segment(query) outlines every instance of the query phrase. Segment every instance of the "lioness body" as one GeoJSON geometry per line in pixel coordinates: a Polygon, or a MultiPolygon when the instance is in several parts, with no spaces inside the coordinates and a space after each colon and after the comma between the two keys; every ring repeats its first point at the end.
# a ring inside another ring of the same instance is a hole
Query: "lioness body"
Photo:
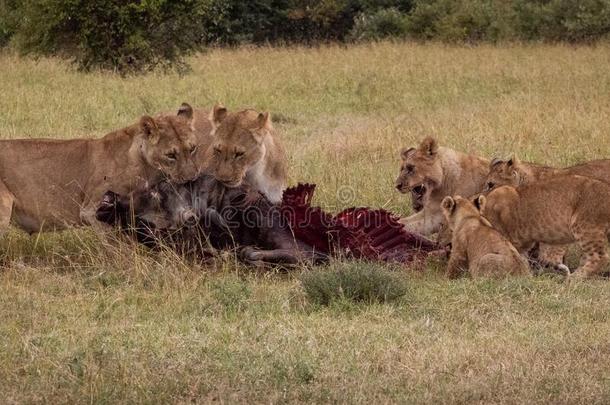
{"type": "Polygon", "coordinates": [[[546,180],[516,187],[502,186],[494,189],[487,195],[487,203],[483,211],[484,216],[522,252],[529,250],[536,242],[554,245],[564,245],[578,241],[584,252],[582,263],[574,274],[585,277],[600,271],[608,262],[607,239],[610,228],[610,185],[600,181],[586,177],[569,175],[570,176],[554,176],[546,180]]]}
{"type": "Polygon", "coordinates": [[[418,212],[400,221],[411,231],[427,235],[438,232],[443,221],[443,214],[441,208],[441,202],[446,196],[457,195],[470,196],[480,191],[483,187],[489,166],[489,161],[479,157],[465,154],[448,148],[438,146],[437,141],[431,138],[425,138],[417,148],[406,149],[402,153],[402,162],[400,172],[396,182],[396,188],[402,193],[411,193],[413,209],[418,212]]]}
{"type": "Polygon", "coordinates": [[[30,233],[46,230],[57,230],[70,226],[95,223],[95,207],[107,189],[112,189],[127,194],[139,188],[144,188],[168,177],[182,183],[196,177],[200,171],[192,155],[197,144],[190,128],[189,106],[183,113],[189,117],[181,115],[154,119],[145,115],[139,123],[111,133],[99,139],[52,140],[38,139],[0,140],[0,229],[5,230],[11,222],[30,233]]]}
{"type": "Polygon", "coordinates": [[[465,268],[474,277],[488,276],[495,277],[503,277],[509,275],[526,275],[531,273],[526,261],[509,241],[496,230],[491,225],[486,219],[482,217],[478,209],[484,205],[485,197],[479,196],[476,201],[479,207],[464,198],[458,196],[454,198],[446,197],[442,202],[443,213],[452,232],[452,248],[446,274],[450,278],[456,278],[465,268]]]}

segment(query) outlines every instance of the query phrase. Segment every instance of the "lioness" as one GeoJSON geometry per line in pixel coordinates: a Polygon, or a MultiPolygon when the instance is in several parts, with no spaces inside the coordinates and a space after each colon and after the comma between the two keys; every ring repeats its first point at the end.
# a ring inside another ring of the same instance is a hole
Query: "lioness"
{"type": "Polygon", "coordinates": [[[610,185],[601,181],[585,177],[572,175],[552,176],[545,180],[517,187],[503,186],[493,189],[487,196],[487,203],[482,212],[492,225],[506,236],[520,252],[527,252],[536,242],[554,245],[563,245],[575,242],[579,243],[584,252],[581,264],[572,276],[585,277],[598,272],[607,264],[609,260],[606,248],[610,222],[610,185]]]}
{"type": "Polygon", "coordinates": [[[454,278],[460,275],[466,268],[472,277],[487,276],[502,277],[508,275],[526,275],[531,273],[527,261],[522,257],[511,243],[495,229],[491,225],[480,213],[486,203],[484,195],[476,197],[474,203],[457,195],[455,198],[445,197],[441,203],[442,209],[448,225],[452,231],[452,248],[446,273],[449,278],[454,278]]]}
{"type": "Polygon", "coordinates": [[[138,123],[110,133],[99,139],[78,139],[66,140],[34,139],[0,140],[0,228],[5,231],[11,221],[17,226],[30,233],[46,230],[58,230],[72,225],[95,224],[95,208],[107,189],[111,189],[123,194],[128,194],[137,189],[145,188],[160,181],[166,177],[180,183],[196,178],[200,170],[193,156],[197,148],[196,139],[191,128],[192,108],[184,103],[177,115],[153,118],[146,115],[142,116],[138,123]]]}
{"type": "Polygon", "coordinates": [[[521,162],[515,155],[508,160],[493,159],[490,164],[488,173],[485,184],[485,190],[488,191],[496,187],[504,185],[510,185],[514,186],[523,185],[549,178],[550,176],[565,175],[578,175],[592,178],[603,181],[610,184],[610,159],[593,160],[569,167],[565,168],[557,168],[545,166],[527,162],[521,162]]]}
{"type": "Polygon", "coordinates": [[[205,170],[228,187],[237,187],[244,181],[251,187],[261,192],[273,203],[280,203],[287,180],[287,163],[284,149],[274,132],[269,112],[261,113],[249,109],[233,113],[229,113],[227,109],[221,105],[215,105],[210,114],[210,120],[212,124],[211,137],[211,144],[205,155],[206,166],[205,170]]]}
{"type": "Polygon", "coordinates": [[[480,191],[483,187],[488,170],[489,162],[482,158],[465,154],[445,147],[439,147],[437,142],[434,138],[426,137],[417,148],[404,149],[401,153],[402,161],[399,175],[396,181],[396,188],[402,193],[411,193],[412,206],[416,213],[400,221],[411,231],[427,235],[438,232],[443,221],[443,215],[440,205],[444,197],[454,195],[470,196],[480,191]]]}

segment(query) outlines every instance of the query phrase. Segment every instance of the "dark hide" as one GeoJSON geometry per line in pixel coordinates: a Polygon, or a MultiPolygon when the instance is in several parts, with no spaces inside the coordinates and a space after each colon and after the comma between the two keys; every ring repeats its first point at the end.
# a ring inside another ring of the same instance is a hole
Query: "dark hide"
{"type": "Polygon", "coordinates": [[[352,257],[362,259],[409,263],[423,258],[430,252],[437,249],[437,245],[428,239],[406,231],[395,216],[383,210],[373,210],[366,208],[350,208],[334,216],[311,204],[315,185],[302,184],[286,190],[281,205],[272,205],[263,195],[244,186],[229,189],[205,174],[197,180],[181,185],[162,183],[148,191],[135,194],[130,200],[107,192],[97,211],[97,217],[100,221],[120,227],[138,241],[152,247],[160,242],[177,249],[193,252],[208,252],[201,247],[207,245],[217,249],[240,249],[240,257],[247,262],[256,263],[272,262],[276,263],[321,262],[331,255],[352,257]]]}

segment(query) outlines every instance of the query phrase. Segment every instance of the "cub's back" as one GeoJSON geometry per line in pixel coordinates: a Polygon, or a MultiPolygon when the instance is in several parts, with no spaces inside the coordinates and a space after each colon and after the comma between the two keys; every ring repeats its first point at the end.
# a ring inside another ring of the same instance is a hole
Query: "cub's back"
{"type": "Polygon", "coordinates": [[[595,160],[578,164],[574,166],[563,169],[560,173],[567,175],[575,175],[584,176],[599,180],[610,184],[610,159],[603,159],[599,160],[595,160]]]}

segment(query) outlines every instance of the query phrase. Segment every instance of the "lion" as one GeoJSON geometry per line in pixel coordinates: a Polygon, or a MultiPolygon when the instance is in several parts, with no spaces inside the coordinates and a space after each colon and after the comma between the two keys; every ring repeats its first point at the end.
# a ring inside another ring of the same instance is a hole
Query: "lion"
{"type": "Polygon", "coordinates": [[[417,148],[404,149],[401,153],[402,161],[399,175],[396,181],[396,188],[402,193],[411,193],[412,207],[416,213],[400,221],[411,231],[426,235],[432,234],[439,231],[443,222],[443,214],[441,208],[441,202],[444,197],[455,195],[471,196],[480,191],[484,184],[488,171],[489,161],[480,157],[469,155],[444,147],[440,147],[435,139],[431,137],[426,137],[417,148]]]}
{"type": "Polygon", "coordinates": [[[11,222],[28,233],[50,230],[60,230],[72,226],[100,224],[95,218],[97,204],[107,190],[111,189],[126,195],[138,189],[144,189],[167,178],[181,184],[197,177],[202,169],[194,157],[198,147],[197,140],[191,127],[193,109],[186,103],[181,106],[177,115],[153,118],[147,115],[142,116],[138,123],[110,133],[100,139],[77,139],[65,140],[43,139],[0,140],[0,229],[5,231],[11,222]]]}
{"type": "Polygon", "coordinates": [[[564,245],[576,242],[581,246],[583,253],[581,264],[571,276],[585,278],[600,272],[608,264],[607,241],[610,228],[610,185],[598,180],[578,175],[557,175],[541,181],[518,186],[501,186],[493,189],[487,196],[487,203],[482,211],[491,224],[508,238],[520,252],[526,252],[537,243],[552,245],[564,245]]]}
{"type": "Polygon", "coordinates": [[[525,275],[532,274],[526,260],[505,237],[492,227],[490,223],[481,214],[481,210],[485,205],[485,197],[481,195],[474,198],[474,203],[460,196],[446,197],[442,200],[441,206],[448,225],[452,231],[452,248],[446,273],[449,278],[457,278],[466,268],[472,277],[490,276],[495,277],[503,277],[509,275],[525,275]]]}
{"type": "MultiPolygon", "coordinates": [[[[517,186],[529,184],[533,182],[545,180],[552,176],[563,175],[579,175],[596,179],[610,184],[610,160],[606,159],[595,160],[586,162],[566,168],[558,168],[540,165],[527,162],[521,162],[518,157],[514,156],[506,160],[498,159],[493,159],[490,164],[489,171],[485,183],[485,193],[498,186],[507,185],[517,186]]],[[[539,257],[544,261],[551,263],[563,263],[568,246],[561,246],[555,245],[551,246],[543,244],[539,246],[539,257]]]]}
{"type": "Polygon", "coordinates": [[[485,183],[485,191],[489,191],[498,186],[506,185],[519,186],[546,179],[552,176],[563,175],[578,175],[593,178],[610,184],[610,159],[603,159],[584,162],[580,164],[565,168],[558,168],[540,165],[528,162],[521,162],[516,155],[506,160],[498,159],[493,159],[490,164],[487,177],[485,183]]]}
{"type": "Polygon", "coordinates": [[[249,109],[231,113],[224,107],[218,103],[211,111],[209,117],[211,124],[211,142],[205,154],[206,167],[205,171],[228,187],[238,187],[244,182],[254,189],[260,191],[273,203],[280,203],[287,181],[287,161],[285,151],[280,141],[273,130],[270,114],[266,112],[262,113],[249,109]]]}

